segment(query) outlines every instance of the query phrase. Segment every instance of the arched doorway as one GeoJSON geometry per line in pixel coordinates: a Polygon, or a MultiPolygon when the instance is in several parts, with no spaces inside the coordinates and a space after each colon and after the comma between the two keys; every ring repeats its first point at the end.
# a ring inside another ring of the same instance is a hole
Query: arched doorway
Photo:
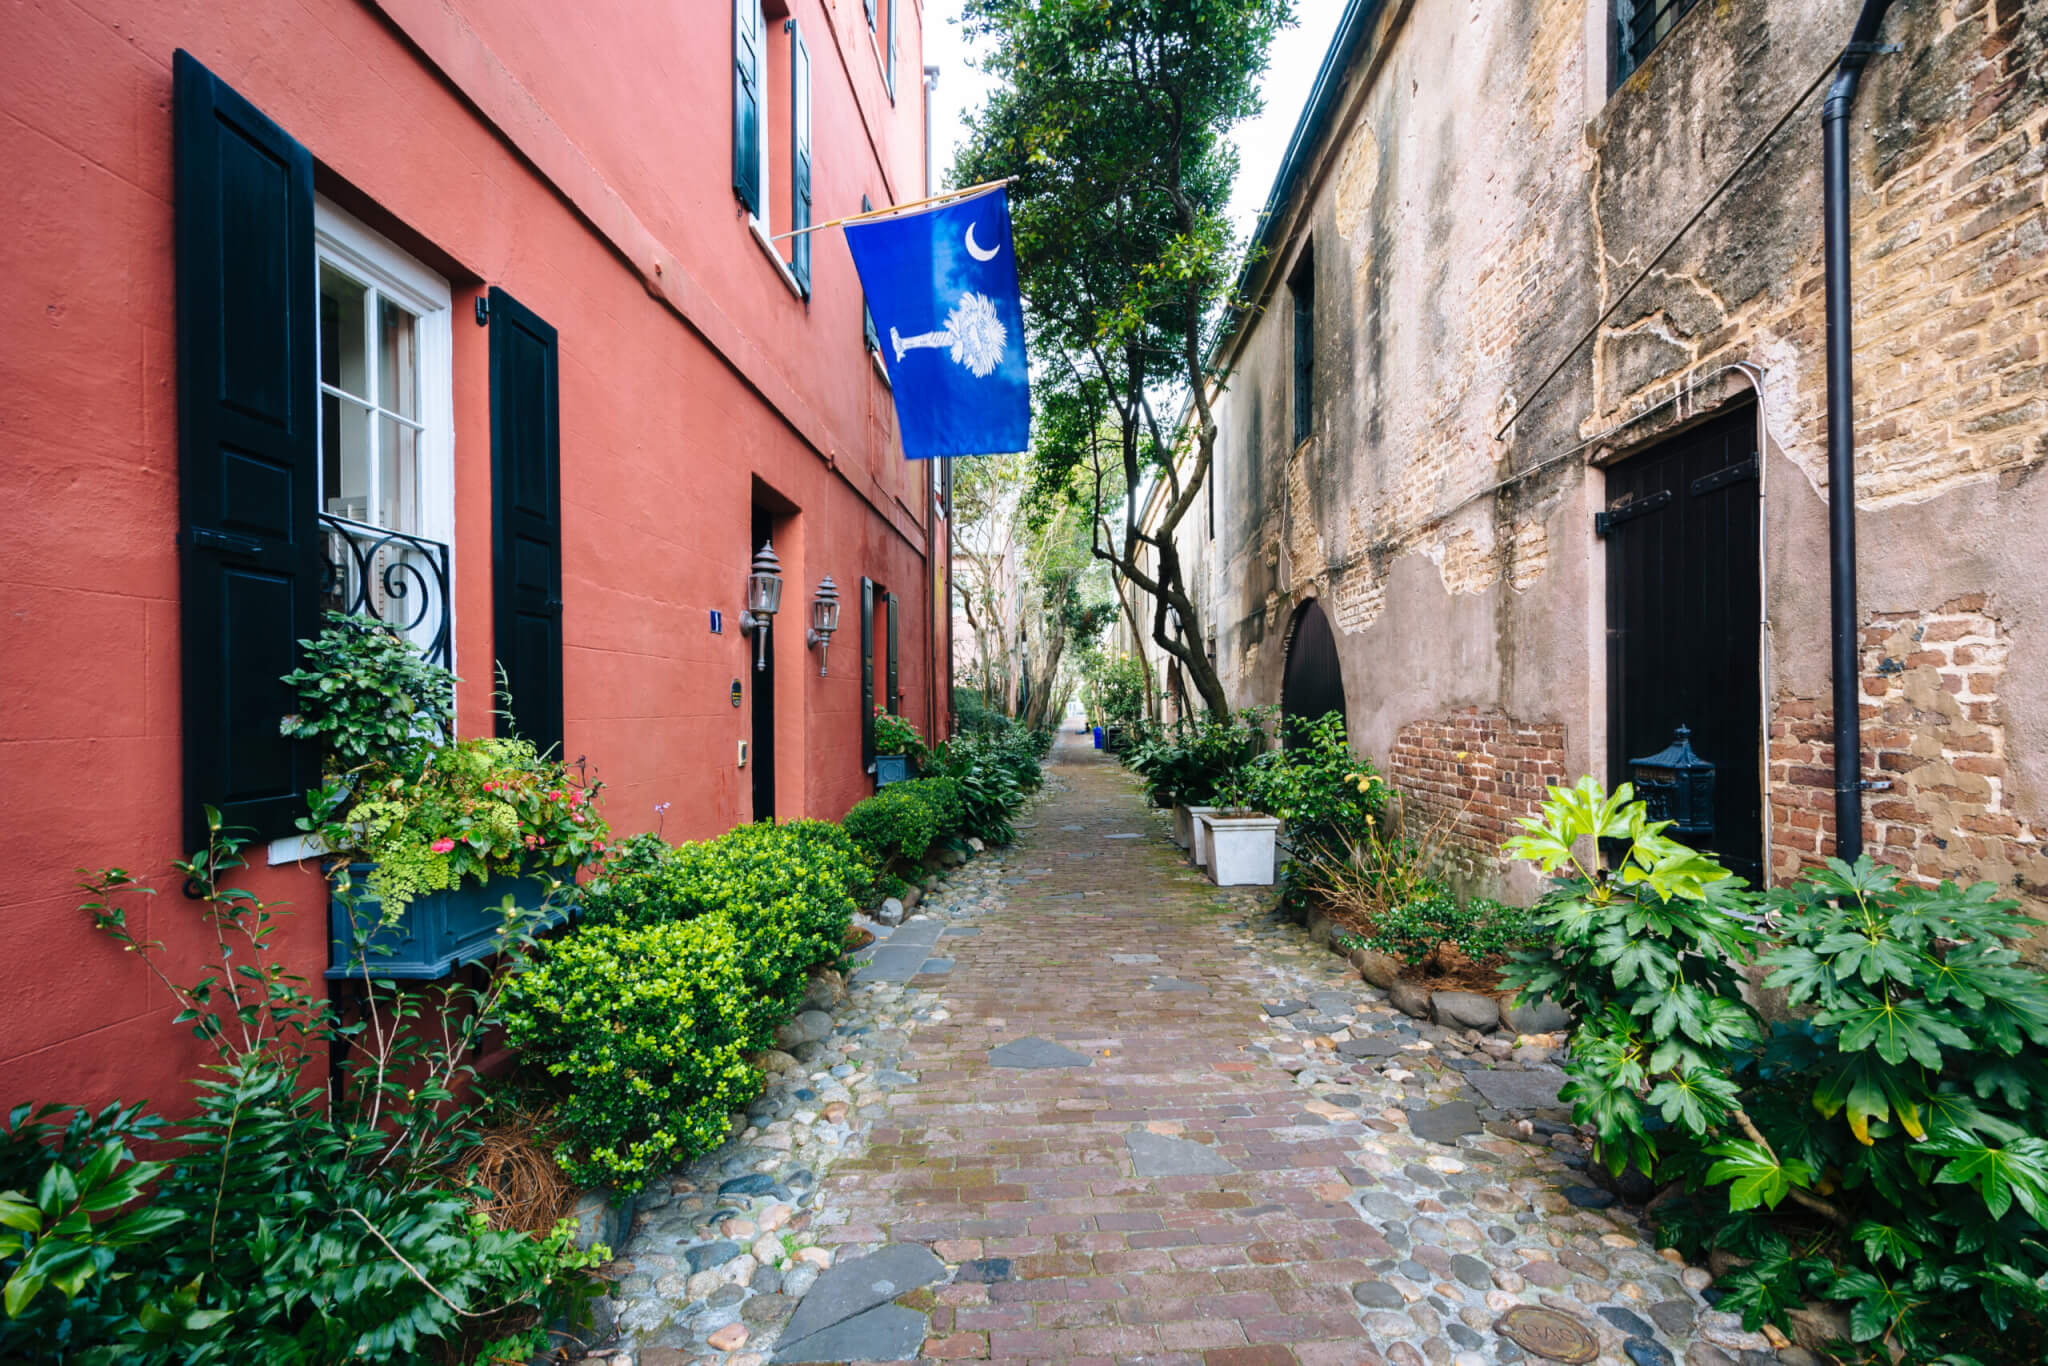
{"type": "Polygon", "coordinates": [[[1331,712],[1345,715],[1345,701],[1340,664],[1330,624],[1318,601],[1312,598],[1299,608],[1288,638],[1281,697],[1286,744],[1294,744],[1301,728],[1331,712]]]}

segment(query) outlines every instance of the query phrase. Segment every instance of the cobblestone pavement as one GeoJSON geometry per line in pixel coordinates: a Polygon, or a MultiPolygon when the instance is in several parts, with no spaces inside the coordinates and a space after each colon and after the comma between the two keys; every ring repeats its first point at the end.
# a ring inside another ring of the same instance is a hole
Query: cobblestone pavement
{"type": "MultiPolygon", "coordinates": [[[[1561,1313],[1604,1366],[1755,1366],[1813,1361],[1795,1347],[1782,1354],[1701,1299],[1708,1277],[1646,1241],[1647,1234],[1585,1179],[1577,1140],[1552,1108],[1558,1076],[1538,1051],[1407,1019],[1305,932],[1269,914],[1270,889],[1217,890],[1187,864],[1129,774],[1063,735],[1046,798],[1025,818],[1017,847],[971,865],[962,891],[937,895],[874,953],[852,1005],[877,992],[909,1015],[890,1039],[889,1088],[859,1092],[863,1135],[798,1203],[812,1263],[832,1266],[766,1315],[731,1366],[765,1362],[984,1359],[1013,1363],[1145,1363],[1155,1366],[1474,1366],[1532,1360],[1496,1326],[1518,1306],[1561,1313]]],[[[720,1359],[711,1317],[698,1316],[690,1351],[643,1355],[642,1365],[720,1359]]]]}

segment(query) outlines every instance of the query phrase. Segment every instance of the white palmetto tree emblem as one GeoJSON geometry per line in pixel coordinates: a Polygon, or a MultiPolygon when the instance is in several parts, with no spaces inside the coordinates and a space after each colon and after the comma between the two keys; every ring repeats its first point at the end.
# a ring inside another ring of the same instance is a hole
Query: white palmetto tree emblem
{"type": "Polygon", "coordinates": [[[892,326],[890,336],[896,360],[901,361],[908,349],[950,347],[950,359],[966,368],[978,378],[986,378],[1002,362],[1007,344],[1007,330],[991,300],[980,294],[971,292],[962,296],[948,314],[946,329],[902,338],[892,326]]]}

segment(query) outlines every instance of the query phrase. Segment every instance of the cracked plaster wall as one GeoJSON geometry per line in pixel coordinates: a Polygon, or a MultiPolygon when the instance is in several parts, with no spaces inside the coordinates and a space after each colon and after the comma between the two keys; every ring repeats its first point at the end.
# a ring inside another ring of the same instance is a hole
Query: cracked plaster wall
{"type": "MultiPolygon", "coordinates": [[[[1827,696],[1828,617],[1818,91],[1545,388],[1543,377],[1832,60],[1855,17],[1851,0],[1792,6],[1749,0],[1702,3],[1627,83],[1605,96],[1600,0],[1387,6],[1373,63],[1355,66],[1291,232],[1274,253],[1272,279],[1285,280],[1303,243],[1314,241],[1318,307],[1315,434],[1297,450],[1291,437],[1291,302],[1277,285],[1245,325],[1220,404],[1215,539],[1190,517],[1184,539],[1201,562],[1223,672],[1238,702],[1278,700],[1286,625],[1303,597],[1322,597],[1336,630],[1356,748],[1387,756],[1404,726],[1473,708],[1523,724],[1561,725],[1568,769],[1604,771],[1603,559],[1591,527],[1608,463],[1729,401],[1763,397],[1768,725],[1789,705],[1827,696]]],[[[2048,455],[2048,0],[1900,0],[1882,36],[1905,50],[1872,64],[1852,124],[1861,603],[1866,623],[1980,594],[1999,623],[2007,662],[1995,697],[2003,760],[1999,810],[2029,830],[2048,819],[2048,668],[2048,508],[2036,473],[2048,455]]],[[[1981,868],[2048,909],[2003,854],[1981,868]]],[[[1812,800],[1774,766],[1773,810],[1812,800]]]]}

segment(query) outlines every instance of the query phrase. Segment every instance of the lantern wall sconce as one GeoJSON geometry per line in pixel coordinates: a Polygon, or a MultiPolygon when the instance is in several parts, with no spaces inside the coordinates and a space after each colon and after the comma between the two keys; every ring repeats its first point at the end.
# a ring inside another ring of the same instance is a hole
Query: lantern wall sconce
{"type": "Polygon", "coordinates": [[[778,612],[783,584],[779,561],[770,540],[765,540],[755,555],[746,586],[746,608],[741,615],[739,625],[742,633],[753,635],[756,645],[756,671],[765,671],[765,649],[773,616],[778,612]]]}
{"type": "Polygon", "coordinates": [[[829,574],[820,581],[811,608],[811,627],[807,637],[808,643],[818,649],[820,654],[820,677],[826,676],[827,653],[830,639],[838,627],[840,605],[838,588],[829,574]]]}

